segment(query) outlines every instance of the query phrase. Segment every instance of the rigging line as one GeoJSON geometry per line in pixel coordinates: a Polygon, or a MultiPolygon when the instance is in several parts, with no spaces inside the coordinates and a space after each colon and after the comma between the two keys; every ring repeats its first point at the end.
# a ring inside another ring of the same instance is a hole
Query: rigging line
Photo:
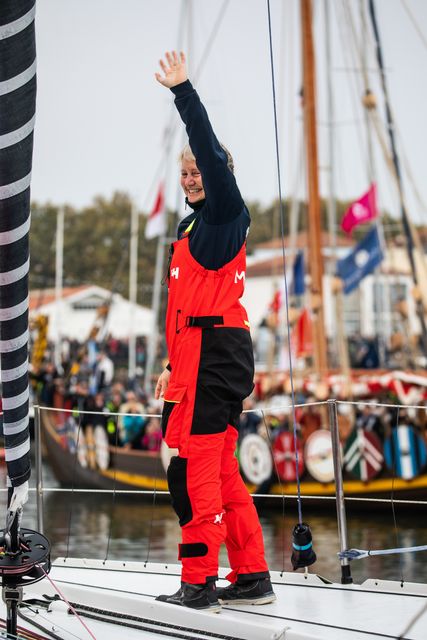
{"type": "MultiPolygon", "coordinates": [[[[427,410],[427,405],[414,405],[383,403],[367,402],[362,403],[366,406],[379,407],[391,408],[396,409],[396,408],[405,409],[412,409],[427,410]]],[[[360,401],[350,401],[336,400],[337,404],[342,404],[344,405],[349,404],[356,405],[360,404],[360,401]]]]}
{"type": "MultiPolygon", "coordinates": [[[[375,133],[376,132],[386,165],[395,184],[401,199],[406,205],[403,193],[396,172],[391,153],[389,151],[385,137],[385,134],[381,127],[381,123],[377,109],[377,108],[368,110],[368,115],[373,125],[375,133]]],[[[353,38],[355,51],[357,54],[359,62],[359,67],[362,71],[364,78],[365,87],[369,86],[369,82],[366,65],[364,63],[364,55],[362,49],[365,45],[364,42],[361,46],[357,40],[353,16],[347,0],[347,4],[345,5],[347,12],[347,17],[351,26],[351,34],[353,38]]],[[[373,47],[372,41],[370,41],[370,46],[373,47]]],[[[400,224],[402,227],[402,220],[400,220],[400,224]]],[[[344,46],[344,51],[347,49],[344,46]]],[[[396,131],[397,133],[397,127],[395,127],[396,131]]]]}
{"type": "Polygon", "coordinates": [[[420,208],[424,210],[424,216],[427,211],[427,203],[421,195],[417,186],[411,166],[403,144],[403,136],[401,135],[400,128],[396,122],[395,127],[399,139],[401,151],[401,155],[403,160],[403,165],[405,169],[408,180],[411,185],[416,199],[420,208]]]}
{"type": "Polygon", "coordinates": [[[217,18],[214,24],[212,29],[211,34],[202,53],[201,60],[194,74],[194,81],[198,80],[199,76],[200,76],[203,69],[204,64],[209,55],[214,42],[219,30],[219,28],[227,10],[229,4],[229,0],[224,0],[222,5],[219,10],[217,18]]]}
{"type": "MultiPolygon", "coordinates": [[[[390,498],[374,498],[350,496],[346,495],[345,501],[376,503],[385,504],[390,502],[390,498]]],[[[328,495],[314,494],[304,494],[303,495],[304,500],[308,500],[329,501],[336,500],[335,494],[328,495]]],[[[153,489],[144,490],[140,489],[133,490],[116,490],[116,495],[152,495],[153,489]]],[[[411,505],[418,505],[427,506],[427,500],[415,500],[395,499],[394,504],[411,505]]],[[[74,493],[88,493],[111,494],[113,489],[74,489],[74,493]]],[[[282,494],[278,494],[250,493],[251,497],[256,498],[268,498],[269,500],[282,499],[282,494]]],[[[42,491],[50,493],[70,493],[72,489],[64,487],[44,487],[42,491]]],[[[294,494],[283,494],[285,499],[297,499],[298,496],[294,494]]],[[[169,491],[161,491],[157,490],[157,495],[167,496],[171,495],[169,491]]],[[[29,492],[36,492],[36,487],[30,487],[29,492]]],[[[0,489],[0,493],[5,493],[7,489],[0,489]]]]}
{"type": "Polygon", "coordinates": [[[416,19],[409,7],[406,0],[401,0],[401,2],[413,26],[420,38],[425,48],[427,49],[427,39],[421,30],[419,24],[416,19]]]}
{"type": "MultiPolygon", "coordinates": [[[[396,548],[377,550],[365,550],[353,548],[337,553],[340,559],[346,558],[350,560],[361,559],[373,556],[386,555],[399,554],[423,551],[427,551],[427,545],[419,545],[421,546],[405,547],[396,548]]],[[[403,587],[403,581],[401,585],[403,587]]]]}
{"type": "MultiPolygon", "coordinates": [[[[69,557],[69,550],[71,531],[71,523],[73,511],[74,503],[74,492],[76,473],[78,459],[79,447],[81,431],[81,415],[79,412],[78,421],[78,426],[76,442],[76,447],[74,460],[73,465],[73,478],[71,490],[70,510],[69,512],[68,529],[67,538],[66,553],[64,561],[69,557]]],[[[73,422],[75,427],[75,420],[73,416],[73,422]]],[[[65,424],[69,421],[66,419],[65,424]]]]}
{"type": "MultiPolygon", "coordinates": [[[[369,86],[368,76],[363,63],[363,57],[360,51],[360,47],[357,39],[355,25],[351,7],[348,1],[339,4],[341,9],[342,21],[338,19],[337,12],[334,12],[342,47],[344,54],[351,63],[357,65],[357,56],[359,59],[362,72],[364,85],[369,86]],[[348,46],[349,41],[353,41],[353,47],[348,46]],[[343,29],[347,31],[347,37],[343,30],[343,29]]],[[[349,83],[353,90],[352,111],[354,120],[358,126],[359,135],[357,135],[358,148],[362,161],[364,166],[366,162],[366,149],[364,145],[364,128],[361,120],[357,117],[360,113],[356,109],[355,105],[360,103],[360,97],[363,93],[362,86],[358,74],[351,74],[349,83]]]]}
{"type": "MultiPolygon", "coordinates": [[[[106,554],[104,559],[103,564],[108,560],[108,556],[110,547],[110,542],[111,538],[114,519],[117,492],[116,491],[117,462],[117,458],[116,455],[114,461],[113,484],[113,490],[111,507],[110,516],[110,523],[107,541],[106,554]]],[[[119,431],[118,416],[116,416],[115,425],[115,447],[118,448],[118,433],[119,431]]]]}
{"type": "Polygon", "coordinates": [[[285,300],[287,331],[287,341],[289,356],[289,368],[291,388],[294,444],[296,460],[296,473],[298,500],[298,514],[299,524],[302,524],[301,486],[298,467],[299,461],[297,442],[295,400],[295,395],[293,375],[293,366],[291,344],[289,309],[289,301],[286,268],[286,261],[284,235],[284,210],[282,198],[279,140],[277,117],[277,111],[274,68],[274,63],[271,16],[270,0],[267,0],[268,27],[269,35],[270,63],[272,87],[272,94],[274,121],[276,158],[279,202],[281,237],[284,282],[285,286],[285,300]]]}
{"type": "MultiPolygon", "coordinates": [[[[173,126],[174,120],[174,108],[172,104],[169,108],[170,115],[163,133],[163,150],[158,165],[155,170],[154,175],[142,207],[143,211],[147,210],[151,199],[152,194],[163,173],[163,168],[167,158],[165,153],[172,143],[177,125],[173,126]],[[170,142],[168,139],[169,136],[170,142]]],[[[186,10],[185,1],[181,0],[181,6],[179,14],[179,21],[177,33],[177,42],[178,48],[180,48],[184,37],[184,29],[186,10]]]]}
{"type": "MultiPolygon", "coordinates": [[[[405,167],[406,172],[414,192],[416,198],[423,209],[427,211],[427,206],[420,194],[414,180],[412,172],[409,163],[408,159],[403,146],[402,136],[400,134],[399,128],[396,122],[394,124],[395,130],[399,138],[400,146],[402,149],[403,163],[405,167]]],[[[400,0],[409,14],[410,14],[409,8],[405,0],[400,0]]],[[[419,35],[423,40],[425,45],[427,46],[427,41],[423,35],[421,31],[419,31],[419,35]]],[[[410,16],[414,23],[415,28],[418,30],[419,28],[413,16],[410,16]]],[[[394,168],[392,171],[392,175],[394,175],[394,168]]]]}
{"type": "MultiPolygon", "coordinates": [[[[98,415],[110,417],[115,416],[134,416],[135,414],[116,412],[111,412],[105,413],[97,411],[92,411],[81,409],[69,409],[53,407],[45,407],[38,405],[34,405],[34,409],[40,409],[44,411],[59,411],[63,413],[69,413],[75,415],[75,414],[82,415],[98,415]]],[[[141,417],[155,417],[160,418],[163,416],[160,414],[152,414],[138,413],[137,415],[141,417]]]]}
{"type": "MultiPolygon", "coordinates": [[[[165,163],[167,156],[166,149],[171,147],[176,133],[179,129],[176,120],[176,110],[172,104],[170,111],[170,116],[164,131],[164,150],[155,172],[155,176],[147,193],[143,209],[147,209],[148,205],[147,202],[149,197],[151,200],[151,194],[162,173],[162,169],[165,163]]],[[[217,17],[212,28],[210,35],[201,55],[201,60],[194,74],[194,81],[196,82],[201,74],[216,38],[222,21],[228,8],[229,0],[224,0],[217,17]]],[[[178,36],[178,41],[183,39],[182,33],[178,36]]],[[[180,29],[184,29],[181,24],[180,29]]]]}
{"type": "MultiPolygon", "coordinates": [[[[45,411],[59,411],[63,413],[76,413],[88,415],[127,416],[131,416],[135,414],[115,412],[109,412],[107,415],[100,412],[82,410],[58,408],[54,407],[46,407],[38,405],[34,405],[34,409],[39,409],[45,411]]],[[[365,406],[382,407],[386,407],[406,409],[410,408],[413,409],[427,410],[427,405],[419,405],[390,403],[364,402],[365,406]]],[[[282,405],[263,407],[259,407],[255,409],[243,410],[242,413],[259,413],[262,411],[277,411],[285,409],[291,409],[293,405],[282,405]]],[[[316,402],[298,403],[294,404],[296,408],[304,408],[310,406],[319,406],[326,405],[326,401],[314,401],[316,402]]],[[[360,401],[336,400],[337,404],[348,405],[355,405],[360,404],[360,401]]],[[[153,417],[162,418],[161,414],[148,414],[140,413],[139,416],[144,417],[153,417]]]]}
{"type": "MultiPolygon", "coordinates": [[[[369,12],[375,43],[375,51],[379,72],[380,79],[385,105],[387,129],[390,146],[390,152],[392,157],[395,170],[396,180],[399,187],[400,205],[400,212],[407,242],[407,252],[414,284],[418,289],[420,280],[415,261],[414,250],[416,247],[423,256],[422,248],[419,243],[418,236],[410,219],[404,198],[402,197],[403,191],[403,183],[395,137],[394,120],[390,102],[386,75],[384,65],[383,54],[374,0],[368,0],[369,12]]],[[[415,301],[416,310],[421,328],[420,339],[421,352],[427,355],[427,324],[425,318],[422,297],[415,301]]]]}
{"type": "MultiPolygon", "coordinates": [[[[275,457],[273,453],[273,449],[271,436],[265,417],[264,411],[261,412],[269,443],[270,447],[274,466],[277,478],[278,478],[281,494],[281,495],[282,503],[282,523],[284,523],[285,515],[285,495],[283,485],[280,477],[278,471],[277,462],[275,457]]],[[[285,536],[285,528],[283,525],[282,530],[282,566],[281,575],[283,575],[285,568],[285,549],[286,545],[285,536]]]]}
{"type": "MultiPolygon", "coordinates": [[[[350,37],[352,38],[354,47],[353,53],[357,56],[355,63],[359,71],[362,70],[364,90],[370,85],[363,47],[365,46],[365,43],[360,44],[357,38],[353,15],[348,0],[342,7],[343,14],[347,12],[347,29],[350,24],[350,37]]],[[[393,162],[388,150],[387,144],[382,130],[376,109],[368,111],[367,115],[371,122],[377,135],[380,145],[384,155],[385,161],[392,177],[394,177],[395,173],[393,162]]],[[[343,39],[340,22],[337,24],[344,51],[347,51],[346,43],[348,39],[343,39]]],[[[354,76],[354,86],[357,95],[356,102],[359,98],[360,92],[356,85],[358,79],[354,76]]],[[[360,137],[359,148],[361,148],[362,134],[360,137]]],[[[383,237],[383,230],[379,236],[383,237]]],[[[381,241],[385,243],[385,239],[381,241]]],[[[399,185],[397,187],[399,191],[399,185]]]]}
{"type": "Polygon", "coordinates": [[[95,636],[79,615],[72,605],[64,595],[54,581],[45,570],[42,565],[38,564],[38,568],[43,572],[45,576],[51,584],[54,589],[59,595],[63,602],[65,602],[74,615],[84,628],[89,634],[93,640],[97,640],[95,636]]]}

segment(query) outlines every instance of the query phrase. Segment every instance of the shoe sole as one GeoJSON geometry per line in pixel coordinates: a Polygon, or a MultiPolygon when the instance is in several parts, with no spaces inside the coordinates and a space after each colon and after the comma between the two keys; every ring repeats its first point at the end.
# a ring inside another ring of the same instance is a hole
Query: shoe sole
{"type": "Polygon", "coordinates": [[[213,604],[209,606],[205,607],[193,607],[185,605],[180,602],[175,602],[164,600],[160,600],[159,598],[155,598],[156,601],[162,602],[166,604],[172,604],[176,606],[180,606],[196,611],[201,611],[211,613],[219,613],[222,607],[220,602],[218,600],[218,604],[213,604]]]}
{"type": "Polygon", "coordinates": [[[222,608],[221,604],[217,604],[219,605],[214,605],[210,607],[202,608],[199,609],[193,608],[193,610],[201,611],[209,613],[218,613],[220,612],[222,608]]]}
{"type": "Polygon", "coordinates": [[[218,598],[220,602],[224,605],[225,604],[248,605],[262,605],[271,603],[276,600],[276,597],[273,593],[272,595],[267,595],[262,597],[251,599],[247,598],[235,599],[226,599],[218,598]]]}

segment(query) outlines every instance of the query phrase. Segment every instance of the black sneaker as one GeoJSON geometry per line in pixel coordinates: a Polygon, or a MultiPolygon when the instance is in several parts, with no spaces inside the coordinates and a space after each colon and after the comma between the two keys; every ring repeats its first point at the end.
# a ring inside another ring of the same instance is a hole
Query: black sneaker
{"type": "Polygon", "coordinates": [[[218,588],[216,593],[221,604],[244,604],[259,605],[271,603],[277,599],[272,588],[271,582],[269,578],[264,578],[251,581],[236,583],[230,585],[224,588],[218,588]]]}
{"type": "Polygon", "coordinates": [[[159,595],[156,600],[168,603],[200,610],[205,610],[211,612],[219,612],[221,609],[221,605],[218,599],[215,582],[210,582],[201,585],[197,585],[181,582],[181,588],[175,594],[169,595],[159,595]]]}

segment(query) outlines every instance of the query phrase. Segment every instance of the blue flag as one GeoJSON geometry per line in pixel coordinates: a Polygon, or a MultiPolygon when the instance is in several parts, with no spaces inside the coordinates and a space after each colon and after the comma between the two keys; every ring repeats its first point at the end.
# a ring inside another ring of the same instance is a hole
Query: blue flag
{"type": "Polygon", "coordinates": [[[378,232],[376,226],[373,226],[363,239],[356,246],[348,256],[342,259],[337,261],[337,275],[343,280],[344,288],[344,293],[347,294],[357,287],[362,279],[373,271],[378,264],[380,264],[384,256],[381,249],[378,232]]]}
{"type": "Polygon", "coordinates": [[[294,261],[293,268],[293,278],[291,288],[291,294],[296,295],[303,295],[305,290],[304,273],[304,253],[301,249],[297,254],[294,261]]]}

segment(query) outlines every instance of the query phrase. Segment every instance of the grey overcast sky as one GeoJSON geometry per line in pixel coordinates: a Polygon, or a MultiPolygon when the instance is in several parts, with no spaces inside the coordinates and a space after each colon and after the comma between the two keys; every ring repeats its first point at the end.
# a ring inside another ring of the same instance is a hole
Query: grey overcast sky
{"type": "MultiPolygon", "coordinates": [[[[154,80],[159,58],[167,50],[181,46],[188,53],[191,79],[200,65],[200,74],[195,82],[218,136],[234,153],[238,182],[245,199],[268,204],[278,195],[267,12],[267,0],[37,0],[36,26],[38,65],[38,99],[32,187],[33,201],[88,206],[97,194],[109,198],[116,189],[128,192],[145,212],[151,208],[164,150],[165,128],[170,118],[176,131],[169,162],[163,164],[168,186],[168,204],[175,208],[178,199],[176,155],[183,141],[182,128],[172,108],[172,94],[154,80]],[[203,55],[211,38],[209,52],[203,55]]],[[[427,2],[423,0],[376,0],[391,100],[399,136],[399,149],[407,158],[420,198],[416,198],[409,179],[404,183],[412,219],[427,222],[427,213],[422,204],[427,198],[425,150],[427,146],[426,114],[427,110],[427,2]]],[[[349,199],[362,194],[368,186],[367,138],[360,98],[363,90],[361,59],[365,54],[370,84],[377,95],[379,115],[384,121],[384,106],[373,56],[371,30],[361,30],[360,0],[326,0],[330,14],[332,59],[332,81],[335,116],[335,195],[349,199]],[[353,45],[353,34],[348,7],[353,18],[358,47],[353,45]]],[[[284,196],[304,195],[304,176],[301,160],[301,148],[299,0],[271,0],[282,184],[284,196]]],[[[314,0],[315,45],[317,54],[317,69],[320,173],[322,195],[327,195],[328,142],[325,58],[325,0],[314,0]]],[[[398,214],[395,188],[386,170],[377,139],[373,133],[375,168],[379,186],[380,206],[398,214]]]]}

